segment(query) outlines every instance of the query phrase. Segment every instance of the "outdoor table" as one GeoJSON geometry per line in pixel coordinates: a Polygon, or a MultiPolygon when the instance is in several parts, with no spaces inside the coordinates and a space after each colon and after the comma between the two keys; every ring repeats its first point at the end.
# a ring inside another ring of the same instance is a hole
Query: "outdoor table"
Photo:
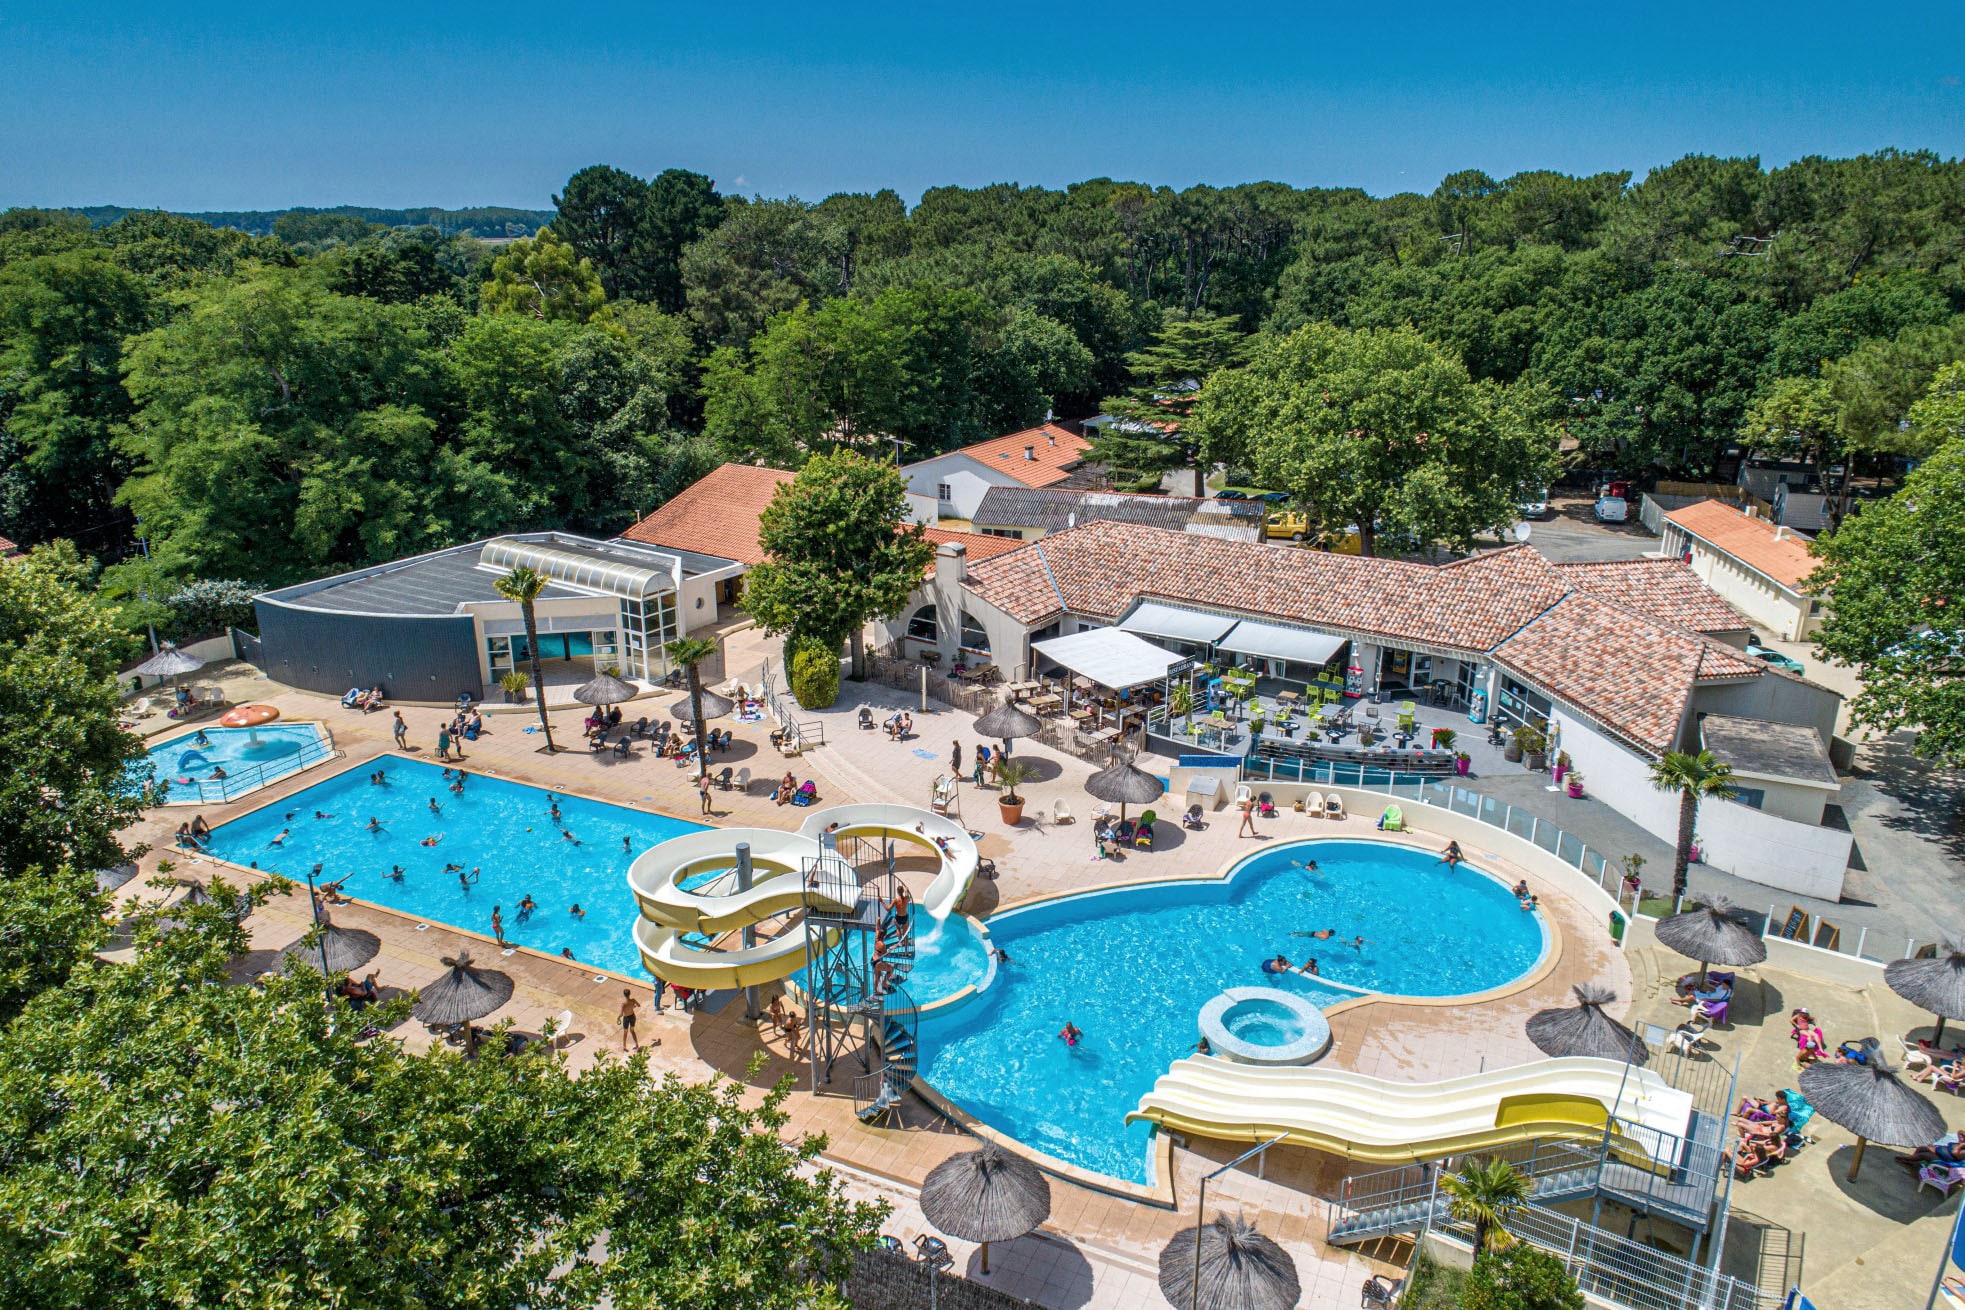
{"type": "Polygon", "coordinates": [[[1107,741],[1117,738],[1120,734],[1120,730],[1116,727],[1108,726],[1087,734],[1090,739],[1096,741],[1107,741]]]}
{"type": "Polygon", "coordinates": [[[1093,717],[1093,711],[1084,709],[1078,709],[1070,712],[1070,718],[1076,722],[1081,723],[1093,717]]]}
{"type": "Polygon", "coordinates": [[[1032,708],[1046,711],[1055,709],[1061,706],[1063,702],[1061,697],[1055,694],[1046,694],[1031,698],[1029,702],[1032,708]]]}
{"type": "Polygon", "coordinates": [[[1335,722],[1344,712],[1343,707],[1336,705],[1323,705],[1318,708],[1317,713],[1327,723],[1335,722]]]}
{"type": "Polygon", "coordinates": [[[1300,701],[1300,694],[1291,690],[1284,690],[1277,693],[1275,698],[1280,704],[1293,705],[1300,701]]]}

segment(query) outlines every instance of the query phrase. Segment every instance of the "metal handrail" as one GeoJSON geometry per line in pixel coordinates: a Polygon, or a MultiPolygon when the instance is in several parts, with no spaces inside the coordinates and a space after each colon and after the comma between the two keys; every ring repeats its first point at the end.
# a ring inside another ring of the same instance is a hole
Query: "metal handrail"
{"type": "MultiPolygon", "coordinates": [[[[194,780],[198,801],[205,803],[224,803],[312,765],[342,754],[334,744],[331,731],[326,725],[320,725],[321,737],[303,745],[296,751],[228,775],[222,779],[194,780]]],[[[172,783],[172,788],[182,788],[186,784],[172,783]]]]}

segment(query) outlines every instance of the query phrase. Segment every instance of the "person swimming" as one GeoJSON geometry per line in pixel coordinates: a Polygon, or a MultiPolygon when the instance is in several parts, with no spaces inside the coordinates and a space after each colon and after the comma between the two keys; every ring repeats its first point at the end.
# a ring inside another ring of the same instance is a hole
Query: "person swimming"
{"type": "Polygon", "coordinates": [[[421,839],[420,844],[425,847],[433,847],[437,846],[444,835],[440,833],[421,839]]]}
{"type": "Polygon", "coordinates": [[[444,865],[443,872],[448,874],[462,871],[464,867],[460,862],[448,862],[444,865]]]}
{"type": "Polygon", "coordinates": [[[428,808],[433,815],[440,815],[442,811],[442,806],[436,798],[430,797],[428,803],[428,808]]]}
{"type": "Polygon", "coordinates": [[[585,917],[586,913],[577,902],[570,907],[569,913],[572,917],[581,918],[585,917]]]}
{"type": "Polygon", "coordinates": [[[467,873],[460,869],[458,876],[461,889],[467,890],[478,882],[478,870],[474,868],[467,873]]]}
{"type": "Polygon", "coordinates": [[[1263,972],[1267,974],[1283,974],[1291,971],[1291,963],[1285,955],[1280,953],[1271,960],[1264,961],[1261,967],[1263,972]]]}
{"type": "Polygon", "coordinates": [[[1302,974],[1310,976],[1320,976],[1320,971],[1317,957],[1311,957],[1296,971],[1302,974]]]}
{"type": "Polygon", "coordinates": [[[1456,866],[1465,859],[1458,844],[1457,840],[1450,840],[1443,854],[1441,861],[1451,867],[1456,866]]]}
{"type": "Polygon", "coordinates": [[[1525,879],[1517,881],[1512,890],[1513,895],[1518,899],[1524,899],[1530,894],[1528,885],[1525,879]]]}
{"type": "Polygon", "coordinates": [[[290,835],[290,829],[283,828],[280,833],[269,841],[269,846],[276,847],[282,847],[290,835]]]}
{"type": "Polygon", "coordinates": [[[392,881],[401,884],[404,880],[405,872],[401,865],[393,865],[386,876],[392,881]]]}
{"type": "Polygon", "coordinates": [[[380,833],[386,831],[385,827],[380,822],[378,818],[372,816],[366,826],[366,830],[376,833],[380,833]]]}
{"type": "Polygon", "coordinates": [[[1308,933],[1307,936],[1320,940],[1328,940],[1334,937],[1336,929],[1332,928],[1324,929],[1308,933]]]}
{"type": "Polygon", "coordinates": [[[631,853],[632,849],[631,837],[625,835],[622,839],[622,848],[624,853],[631,853]]]}
{"type": "Polygon", "coordinates": [[[578,845],[583,844],[568,830],[562,828],[561,835],[563,840],[578,845]]]}
{"type": "Polygon", "coordinates": [[[557,799],[553,799],[549,807],[549,815],[557,827],[563,817],[557,799]]]}
{"type": "Polygon", "coordinates": [[[201,728],[196,733],[193,740],[195,745],[202,747],[208,747],[212,744],[205,730],[201,728]]]}
{"type": "Polygon", "coordinates": [[[1068,1020],[1064,1027],[1057,1035],[1069,1047],[1076,1047],[1083,1040],[1083,1032],[1068,1020]]]}
{"type": "Polygon", "coordinates": [[[1303,861],[1298,861],[1292,860],[1291,864],[1301,869],[1311,872],[1319,872],[1319,865],[1315,860],[1303,861]]]}
{"type": "Polygon", "coordinates": [[[333,819],[336,815],[318,810],[314,811],[314,818],[318,820],[333,819]]]}
{"type": "Polygon", "coordinates": [[[450,786],[449,790],[454,794],[461,796],[464,791],[463,775],[460,773],[458,777],[450,786]]]}
{"type": "Polygon", "coordinates": [[[517,905],[517,918],[521,921],[527,920],[537,908],[537,904],[528,893],[517,905]]]}

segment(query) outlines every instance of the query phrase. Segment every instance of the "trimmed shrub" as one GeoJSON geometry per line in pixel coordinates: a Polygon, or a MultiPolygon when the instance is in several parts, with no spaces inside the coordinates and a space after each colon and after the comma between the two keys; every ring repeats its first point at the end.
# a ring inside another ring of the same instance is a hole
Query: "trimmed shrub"
{"type": "Polygon", "coordinates": [[[791,690],[802,707],[813,710],[825,709],[832,706],[838,698],[840,679],[838,645],[813,638],[796,636],[786,641],[786,648],[791,690]]]}
{"type": "Polygon", "coordinates": [[[1556,1256],[1519,1242],[1502,1251],[1484,1253],[1477,1259],[1465,1285],[1461,1304],[1465,1310],[1585,1310],[1585,1300],[1577,1285],[1556,1256]]]}

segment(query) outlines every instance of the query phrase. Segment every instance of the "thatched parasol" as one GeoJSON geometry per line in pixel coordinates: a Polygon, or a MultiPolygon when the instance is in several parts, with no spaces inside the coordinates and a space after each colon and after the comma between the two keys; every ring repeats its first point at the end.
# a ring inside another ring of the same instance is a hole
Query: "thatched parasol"
{"type": "Polygon", "coordinates": [[[1139,769],[1128,761],[1117,761],[1090,776],[1086,783],[1086,791],[1098,800],[1121,805],[1121,821],[1125,819],[1125,807],[1129,804],[1151,804],[1161,800],[1166,793],[1160,779],[1139,769]]]}
{"type": "Polygon", "coordinates": [[[324,923],[318,943],[311,940],[312,933],[289,945],[282,953],[290,959],[305,959],[310,963],[321,961],[328,973],[351,972],[372,960],[379,954],[380,942],[376,935],[365,930],[341,928],[330,923],[324,923]]]}
{"type": "Polygon", "coordinates": [[[988,1246],[991,1241],[1007,1241],[1027,1234],[1043,1223],[1051,1211],[1049,1182],[1034,1165],[1005,1151],[993,1142],[986,1142],[982,1149],[950,1157],[928,1173],[920,1193],[920,1206],[927,1221],[947,1235],[981,1243],[981,1272],[988,1274],[988,1246]]]}
{"type": "MultiPolygon", "coordinates": [[[[705,688],[699,693],[704,721],[728,717],[735,710],[734,702],[729,698],[705,688]]],[[[693,723],[693,710],[689,711],[693,723]]]]}
{"type": "Polygon", "coordinates": [[[1760,936],[1725,898],[1713,895],[1705,905],[1683,911],[1659,922],[1655,930],[1656,939],[1669,949],[1701,963],[1699,981],[1703,986],[1709,964],[1736,966],[1758,964],[1766,959],[1766,947],[1760,936]]]}
{"type": "Polygon", "coordinates": [[[599,672],[593,679],[574,690],[571,694],[574,700],[598,707],[619,704],[631,700],[637,693],[637,688],[632,684],[605,672],[599,672]]]}
{"type": "Polygon", "coordinates": [[[1618,999],[1613,991],[1594,984],[1579,984],[1572,989],[1577,1001],[1576,1007],[1542,1010],[1530,1018],[1525,1026],[1528,1038],[1544,1053],[1554,1057],[1589,1057],[1607,1059],[1643,1066],[1649,1054],[1631,1030],[1609,1016],[1604,1008],[1618,999]]]}
{"type": "Polygon", "coordinates": [[[172,644],[164,643],[158,653],[132,670],[137,674],[160,678],[172,678],[201,669],[205,665],[203,661],[182,651],[172,644]]]}
{"type": "Polygon", "coordinates": [[[106,892],[120,889],[138,876],[139,868],[135,862],[126,861],[98,871],[94,874],[96,890],[106,892]]]}
{"type": "Polygon", "coordinates": [[[1181,1310],[1293,1310],[1301,1296],[1300,1279],[1292,1258],[1274,1241],[1262,1235],[1244,1219],[1218,1213],[1211,1222],[1198,1228],[1183,1228],[1169,1242],[1160,1255],[1159,1285],[1169,1304],[1181,1310]]]}
{"type": "Polygon", "coordinates": [[[1873,1140],[1890,1145],[1909,1146],[1938,1139],[1947,1130],[1943,1115],[1924,1095],[1898,1078],[1896,1069],[1883,1058],[1873,1037],[1864,1041],[1868,1059],[1863,1065],[1820,1061],[1801,1070],[1798,1087],[1818,1113],[1857,1135],[1856,1149],[1847,1177],[1855,1182],[1867,1142],[1873,1140]]]}
{"type": "Polygon", "coordinates": [[[1936,958],[1906,958],[1892,962],[1885,969],[1885,980],[1892,990],[1921,1009],[1931,1012],[1937,1020],[1934,1044],[1942,1044],[1946,1019],[1965,1019],[1965,944],[1949,938],[1942,942],[1936,958]]]}
{"type": "Polygon", "coordinates": [[[509,1001],[514,991],[514,983],[510,976],[498,971],[473,968],[469,952],[461,952],[455,957],[445,957],[442,962],[450,971],[424,988],[419,989],[412,1011],[419,1020],[435,1026],[466,1025],[466,1053],[474,1053],[476,1042],[474,1022],[493,1013],[509,1001]]]}
{"type": "Polygon", "coordinates": [[[1032,736],[1041,731],[1042,725],[1040,719],[1007,699],[974,721],[974,729],[978,735],[1003,741],[1032,736]]]}

